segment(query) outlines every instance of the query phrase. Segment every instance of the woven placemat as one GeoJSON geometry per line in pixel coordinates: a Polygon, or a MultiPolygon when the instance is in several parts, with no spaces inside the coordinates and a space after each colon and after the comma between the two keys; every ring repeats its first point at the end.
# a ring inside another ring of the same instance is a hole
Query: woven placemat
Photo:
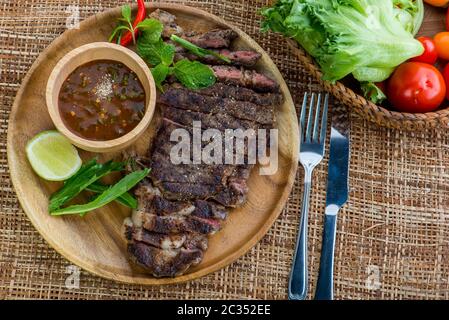
{"type": "MultiPolygon", "coordinates": [[[[449,133],[434,131],[409,133],[380,128],[361,119],[352,117],[352,147],[350,177],[350,199],[339,218],[336,254],[336,299],[449,299],[449,133]]],[[[234,299],[238,298],[261,299],[285,299],[292,255],[298,227],[303,170],[299,170],[295,186],[285,210],[265,237],[250,252],[228,267],[203,278],[185,284],[157,287],[132,286],[102,279],[81,270],[77,281],[78,269],[53,250],[34,229],[18,203],[8,172],[6,141],[9,114],[14,98],[27,71],[40,52],[56,37],[64,31],[68,17],[78,8],[81,19],[111,7],[119,6],[122,1],[31,0],[27,1],[0,0],[0,298],[17,299],[25,298],[102,299],[234,299]]],[[[304,91],[321,89],[303,69],[280,36],[260,33],[258,10],[271,2],[264,0],[235,1],[227,0],[208,0],[204,1],[177,1],[207,10],[240,27],[266,49],[282,72],[296,101],[301,101],[304,91]]],[[[310,209],[310,274],[313,287],[316,280],[321,242],[322,219],[324,209],[327,162],[316,169],[310,209]]]]}

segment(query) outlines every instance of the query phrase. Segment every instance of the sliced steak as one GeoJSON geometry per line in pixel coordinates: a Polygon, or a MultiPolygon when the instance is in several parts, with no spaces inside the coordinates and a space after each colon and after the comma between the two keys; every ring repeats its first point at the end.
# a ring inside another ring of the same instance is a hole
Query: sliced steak
{"type": "Polygon", "coordinates": [[[259,124],[253,121],[236,118],[226,113],[219,114],[217,113],[209,113],[199,112],[188,110],[179,109],[168,106],[163,108],[163,114],[164,118],[175,122],[179,124],[187,126],[192,125],[193,121],[200,121],[201,123],[202,129],[207,129],[212,128],[217,129],[223,132],[227,129],[243,129],[243,130],[252,128],[256,130],[259,126],[259,124]]]}
{"type": "Polygon", "coordinates": [[[184,243],[183,247],[186,249],[190,250],[199,249],[203,251],[207,250],[208,246],[208,239],[206,235],[195,233],[187,233],[186,241],[184,243]]]}
{"type": "Polygon", "coordinates": [[[209,201],[200,200],[196,200],[194,203],[195,209],[192,213],[192,215],[202,218],[211,219],[211,218],[223,220],[226,219],[228,212],[225,207],[222,206],[211,202],[209,201]]]}
{"type": "Polygon", "coordinates": [[[168,182],[161,182],[156,185],[160,188],[165,198],[172,200],[185,201],[190,201],[194,200],[199,199],[205,200],[211,198],[215,195],[222,191],[223,187],[222,185],[201,185],[188,183],[168,182]]]}
{"type": "Polygon", "coordinates": [[[155,195],[151,202],[151,213],[162,216],[174,214],[179,215],[186,216],[191,214],[195,209],[195,208],[191,203],[173,202],[169,201],[161,196],[155,195]]]}
{"type": "Polygon", "coordinates": [[[137,264],[143,267],[155,277],[174,277],[182,274],[190,267],[198,264],[203,259],[203,251],[198,249],[188,249],[182,248],[174,250],[166,250],[154,247],[138,241],[133,241],[128,244],[128,251],[131,259],[137,264]]]}
{"type": "Polygon", "coordinates": [[[224,165],[213,165],[201,164],[197,165],[193,164],[185,164],[173,165],[170,161],[170,157],[161,154],[155,151],[152,158],[151,165],[152,170],[150,176],[154,183],[157,184],[160,182],[172,182],[192,184],[221,184],[223,179],[227,177],[232,171],[232,167],[224,165]]]}
{"type": "Polygon", "coordinates": [[[160,9],[156,9],[156,10],[152,12],[149,16],[151,18],[157,19],[158,20],[163,24],[164,28],[162,34],[163,38],[170,38],[170,36],[174,34],[177,35],[182,35],[184,32],[182,28],[176,24],[176,17],[168,12],[160,9]]]}
{"type": "MultiPolygon", "coordinates": [[[[219,165],[209,165],[204,163],[198,164],[186,164],[172,165],[170,157],[170,151],[174,143],[170,142],[170,131],[178,127],[170,123],[164,121],[159,134],[158,139],[154,144],[151,156],[150,166],[152,170],[149,175],[154,184],[160,192],[163,198],[168,200],[185,201],[206,200],[213,199],[225,206],[229,206],[234,207],[242,203],[246,198],[247,189],[246,184],[246,180],[251,166],[219,165]]],[[[247,148],[246,143],[244,151],[246,156],[247,148]]],[[[142,188],[149,188],[145,186],[142,188]]]]}
{"type": "Polygon", "coordinates": [[[200,47],[205,48],[228,48],[233,40],[237,38],[238,34],[234,31],[230,29],[216,29],[197,35],[189,36],[185,36],[184,38],[194,44],[200,47]]]}
{"type": "Polygon", "coordinates": [[[194,216],[190,216],[176,215],[174,214],[166,216],[160,216],[139,210],[136,214],[141,216],[143,228],[149,231],[166,234],[175,233],[175,234],[189,232],[193,232],[203,234],[212,234],[219,230],[221,226],[219,220],[201,218],[194,216]]]}
{"type": "MultiPolygon", "coordinates": [[[[146,181],[140,184],[135,191],[135,193],[138,197],[139,203],[139,210],[162,216],[174,214],[177,215],[190,215],[202,218],[224,220],[228,213],[225,207],[212,202],[201,200],[197,200],[193,202],[171,201],[161,196],[161,194],[158,188],[146,186],[152,184],[146,181]]],[[[142,226],[141,219],[134,223],[138,226],[142,226]]],[[[138,219],[138,217],[134,217],[133,219],[138,219]]],[[[236,176],[234,172],[232,176],[236,176]]]]}
{"type": "Polygon", "coordinates": [[[155,247],[166,250],[178,249],[182,247],[191,250],[195,249],[206,250],[208,246],[208,240],[206,235],[198,233],[163,234],[149,231],[143,228],[134,226],[131,219],[127,218],[123,223],[125,238],[129,241],[135,241],[142,242],[155,247]]]}
{"type": "Polygon", "coordinates": [[[225,113],[239,119],[253,121],[261,124],[272,125],[274,122],[274,106],[263,106],[252,103],[251,102],[239,101],[228,98],[209,96],[176,87],[170,87],[167,91],[158,97],[158,103],[176,108],[206,113],[221,114],[225,113]]]}
{"type": "Polygon", "coordinates": [[[135,227],[132,223],[130,219],[124,221],[124,229],[125,236],[128,241],[137,241],[141,242],[163,249],[177,249],[182,247],[185,243],[187,239],[187,234],[165,234],[153,232],[147,230],[139,227],[135,227]]]}
{"type": "MultiPolygon", "coordinates": [[[[232,51],[228,49],[223,49],[219,50],[215,50],[216,53],[221,55],[229,59],[231,64],[236,66],[253,67],[261,57],[260,53],[250,50],[244,50],[232,51]]],[[[177,50],[175,57],[175,62],[184,59],[188,59],[192,61],[198,60],[206,64],[215,65],[225,65],[229,64],[224,60],[220,59],[213,55],[207,55],[203,57],[200,57],[185,50],[177,50]]]]}
{"type": "Polygon", "coordinates": [[[238,86],[242,86],[250,88],[260,92],[279,92],[279,85],[275,81],[264,75],[253,70],[240,69],[235,67],[229,66],[212,66],[215,75],[219,81],[230,84],[238,86]]]}
{"type": "MultiPolygon", "coordinates": [[[[282,96],[279,92],[279,85],[268,77],[253,70],[243,69],[255,65],[262,55],[253,50],[230,50],[231,43],[238,35],[232,30],[212,30],[202,34],[186,33],[177,25],[175,16],[163,10],[156,10],[150,16],[161,21],[164,25],[163,36],[168,43],[171,35],[176,34],[203,48],[207,48],[231,59],[231,65],[224,64],[221,60],[212,55],[200,58],[174,43],[176,50],[176,60],[187,58],[191,60],[198,60],[211,66],[218,80],[216,84],[208,88],[193,91],[187,89],[176,83],[176,79],[172,76],[167,79],[164,93],[158,95],[157,104],[162,113],[162,120],[158,129],[157,138],[153,140],[148,156],[138,163],[139,167],[150,167],[153,171],[133,190],[138,199],[138,209],[133,211],[132,217],[124,220],[124,234],[128,242],[128,249],[131,259],[157,277],[172,277],[182,274],[191,267],[200,263],[208,246],[208,235],[213,234],[219,230],[228,213],[228,208],[240,206],[245,202],[248,191],[247,180],[253,165],[193,164],[192,163],[176,165],[171,161],[171,152],[179,141],[171,141],[172,131],[181,128],[187,130],[192,140],[193,129],[192,123],[200,121],[202,130],[214,129],[212,140],[218,133],[226,145],[225,135],[226,129],[253,129],[252,134],[258,134],[257,129],[269,129],[275,126],[275,107],[282,103],[282,96]]],[[[193,157],[193,147],[189,145],[188,154],[190,162],[193,157]]],[[[211,141],[201,141],[202,151],[211,141]]],[[[244,143],[244,158],[248,153],[248,144],[244,143]]]]}
{"type": "Polygon", "coordinates": [[[195,209],[192,203],[184,202],[176,202],[170,201],[164,198],[159,195],[148,195],[138,198],[139,202],[139,209],[150,213],[163,216],[172,214],[181,215],[190,215],[195,209]]]}
{"type": "Polygon", "coordinates": [[[212,199],[227,207],[234,207],[238,206],[242,204],[246,201],[246,196],[248,192],[247,180],[249,177],[252,167],[251,165],[240,165],[242,166],[237,166],[233,172],[227,180],[227,188],[222,189],[221,191],[212,197],[212,199]]]}
{"type": "Polygon", "coordinates": [[[251,89],[239,86],[230,85],[223,83],[219,82],[214,85],[210,87],[196,91],[198,93],[202,95],[216,97],[224,98],[228,98],[233,100],[249,102],[259,105],[264,106],[278,106],[282,103],[283,99],[281,94],[277,93],[258,93],[251,89]]]}

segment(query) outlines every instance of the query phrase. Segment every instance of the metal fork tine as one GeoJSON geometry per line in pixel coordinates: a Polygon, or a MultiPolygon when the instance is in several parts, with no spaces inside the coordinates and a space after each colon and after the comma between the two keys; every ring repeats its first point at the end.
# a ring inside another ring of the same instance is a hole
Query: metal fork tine
{"type": "Polygon", "coordinates": [[[323,143],[324,142],[326,138],[327,126],[328,106],[329,95],[327,94],[325,95],[324,104],[323,115],[321,127],[320,142],[321,143],[323,143]]]}
{"type": "Polygon", "coordinates": [[[318,137],[320,130],[319,126],[320,114],[321,94],[322,93],[318,94],[317,99],[315,115],[314,127],[313,132],[313,136],[312,141],[317,142],[318,142],[319,138],[319,135],[318,137]]]}
{"type": "Polygon", "coordinates": [[[302,105],[300,117],[300,138],[302,142],[303,140],[304,133],[305,127],[304,129],[305,121],[305,117],[307,106],[308,94],[307,91],[304,95],[303,103],[302,105]]]}
{"type": "Polygon", "coordinates": [[[311,97],[310,103],[309,106],[308,122],[307,123],[306,134],[305,141],[307,142],[311,142],[312,128],[312,117],[314,108],[314,104],[316,95],[314,92],[311,97]]]}

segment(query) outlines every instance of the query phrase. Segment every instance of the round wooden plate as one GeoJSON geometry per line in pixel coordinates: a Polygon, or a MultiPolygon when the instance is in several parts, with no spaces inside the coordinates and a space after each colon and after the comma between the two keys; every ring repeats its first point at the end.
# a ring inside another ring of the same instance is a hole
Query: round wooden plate
{"type": "MultiPolygon", "coordinates": [[[[184,275],[174,278],[153,278],[127,259],[126,244],[121,232],[122,221],[132,212],[122,206],[114,203],[93,212],[83,218],[77,216],[53,217],[48,214],[48,196],[61,185],[42,180],[32,171],[25,154],[25,146],[28,140],[41,131],[54,128],[46,108],[45,97],[45,88],[48,77],[58,60],[71,50],[84,44],[97,41],[106,41],[120,14],[121,8],[116,8],[91,17],[81,23],[79,30],[67,30],[51,44],[36,60],[24,80],[12,108],[9,124],[7,144],[8,159],[12,180],[19,200],[24,210],[35,227],[52,247],[69,260],[86,270],[102,277],[134,284],[160,284],[177,283],[197,278],[226,266],[244,254],[262,238],[276,219],[285,205],[293,184],[297,168],[299,139],[298,134],[298,124],[294,104],[287,87],[277,68],[264,50],[245,33],[216,16],[200,10],[180,5],[159,4],[148,6],[149,11],[159,7],[176,15],[178,23],[187,30],[204,31],[219,27],[233,28],[240,36],[234,47],[251,48],[263,54],[256,68],[275,79],[281,86],[285,102],[277,111],[277,123],[279,131],[279,168],[276,174],[271,176],[259,176],[258,167],[254,168],[248,182],[249,188],[248,200],[244,206],[231,212],[221,231],[210,237],[209,247],[201,264],[191,269],[184,275]]],[[[134,147],[140,153],[145,152],[155,129],[151,125],[145,135],[134,147]]],[[[79,152],[84,160],[92,158],[94,154],[86,152],[79,152]]],[[[116,154],[100,155],[100,160],[117,156],[116,154]]]]}

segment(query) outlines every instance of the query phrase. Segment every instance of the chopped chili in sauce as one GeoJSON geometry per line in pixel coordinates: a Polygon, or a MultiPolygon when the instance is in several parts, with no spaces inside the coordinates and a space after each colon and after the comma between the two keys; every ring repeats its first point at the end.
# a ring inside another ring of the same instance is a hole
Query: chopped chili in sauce
{"type": "Polygon", "coordinates": [[[59,108],[61,116],[66,126],[73,132],[83,138],[91,140],[104,141],[119,138],[134,129],[144,116],[145,110],[145,91],[140,81],[135,73],[122,63],[108,60],[96,60],[80,66],[72,72],[64,82],[59,93],[59,108]]]}

